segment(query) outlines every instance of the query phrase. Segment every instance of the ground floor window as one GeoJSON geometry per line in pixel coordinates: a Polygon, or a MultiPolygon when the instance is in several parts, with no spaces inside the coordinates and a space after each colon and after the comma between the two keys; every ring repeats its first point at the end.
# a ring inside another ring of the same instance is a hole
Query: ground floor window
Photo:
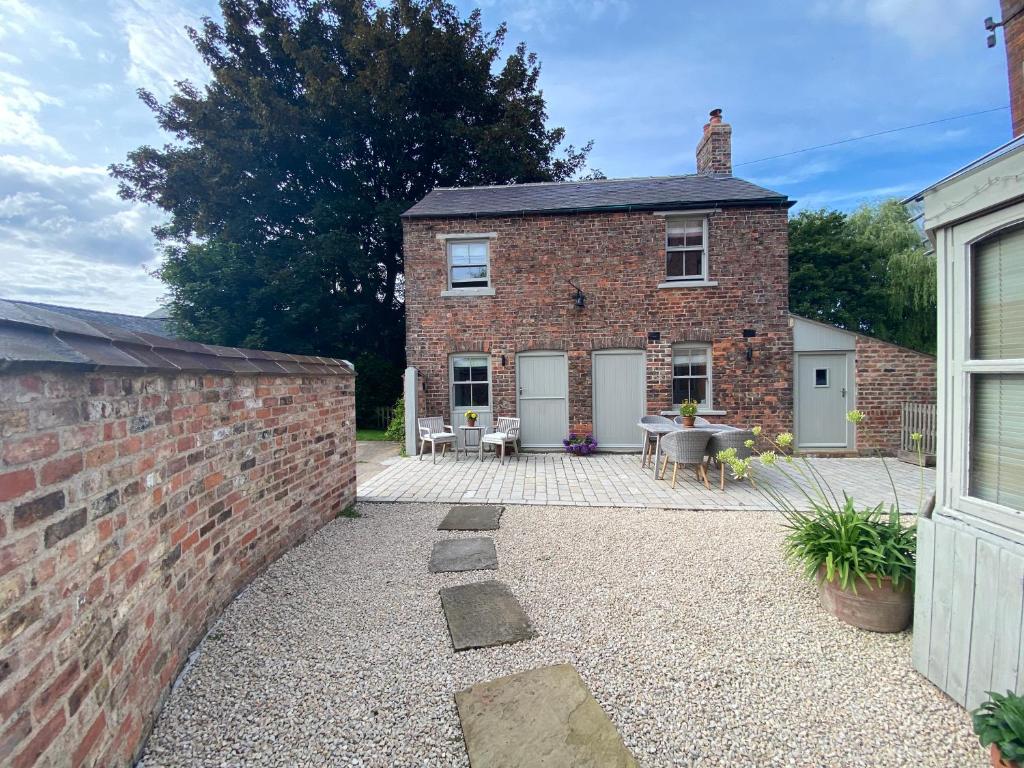
{"type": "Polygon", "coordinates": [[[702,345],[686,344],[673,347],[673,403],[677,405],[686,400],[695,400],[704,408],[711,408],[711,345],[702,345]]]}
{"type": "Polygon", "coordinates": [[[452,400],[454,408],[488,408],[490,403],[489,378],[489,358],[485,355],[456,355],[451,358],[452,374],[452,400]]]}

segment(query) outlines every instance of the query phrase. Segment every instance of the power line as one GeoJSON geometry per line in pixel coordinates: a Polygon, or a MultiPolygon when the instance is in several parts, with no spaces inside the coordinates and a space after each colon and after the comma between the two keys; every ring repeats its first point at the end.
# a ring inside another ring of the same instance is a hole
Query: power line
{"type": "Polygon", "coordinates": [[[735,164],[736,167],[758,163],[840,145],[912,129],[929,126],[982,115],[1009,109],[1008,105],[944,118],[885,130],[861,136],[849,138],[828,143],[804,148],[784,153],[735,164]]]}

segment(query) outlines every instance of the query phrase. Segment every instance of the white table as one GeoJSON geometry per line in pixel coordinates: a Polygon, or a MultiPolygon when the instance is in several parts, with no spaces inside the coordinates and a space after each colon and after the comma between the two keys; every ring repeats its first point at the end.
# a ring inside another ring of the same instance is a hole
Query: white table
{"type": "Polygon", "coordinates": [[[479,452],[482,437],[485,428],[480,425],[468,426],[470,425],[461,425],[458,427],[459,433],[456,442],[456,459],[458,462],[459,450],[463,451],[468,457],[470,448],[479,452]]]}

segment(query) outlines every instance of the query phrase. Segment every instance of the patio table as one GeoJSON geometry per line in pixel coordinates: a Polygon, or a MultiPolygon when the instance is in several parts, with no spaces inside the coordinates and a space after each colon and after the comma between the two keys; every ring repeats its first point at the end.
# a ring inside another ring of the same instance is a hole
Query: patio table
{"type": "Polygon", "coordinates": [[[648,434],[652,434],[656,435],[655,453],[653,467],[653,473],[656,480],[660,458],[660,446],[661,438],[666,434],[678,431],[684,431],[690,429],[699,429],[703,431],[716,432],[734,428],[727,425],[722,425],[712,424],[700,426],[688,427],[674,423],[642,423],[638,422],[637,426],[648,434]]]}
{"type": "Polygon", "coordinates": [[[481,425],[461,425],[458,427],[460,439],[456,441],[456,446],[455,457],[457,462],[460,450],[466,454],[468,459],[470,449],[478,453],[481,445],[481,439],[485,428],[481,425]]]}

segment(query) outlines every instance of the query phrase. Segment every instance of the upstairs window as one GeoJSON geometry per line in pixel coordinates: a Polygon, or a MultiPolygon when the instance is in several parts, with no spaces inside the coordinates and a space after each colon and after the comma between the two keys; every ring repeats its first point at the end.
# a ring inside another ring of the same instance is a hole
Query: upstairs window
{"type": "Polygon", "coordinates": [[[449,280],[449,290],[489,288],[489,240],[449,240],[447,244],[449,280]]]}
{"type": "Polygon", "coordinates": [[[711,407],[711,370],[710,349],[709,345],[688,345],[673,347],[673,403],[677,406],[686,400],[696,400],[701,408],[707,409],[711,407]]]}
{"type": "Polygon", "coordinates": [[[707,280],[707,220],[703,217],[674,217],[666,219],[666,278],[670,281],[707,280]]]}

